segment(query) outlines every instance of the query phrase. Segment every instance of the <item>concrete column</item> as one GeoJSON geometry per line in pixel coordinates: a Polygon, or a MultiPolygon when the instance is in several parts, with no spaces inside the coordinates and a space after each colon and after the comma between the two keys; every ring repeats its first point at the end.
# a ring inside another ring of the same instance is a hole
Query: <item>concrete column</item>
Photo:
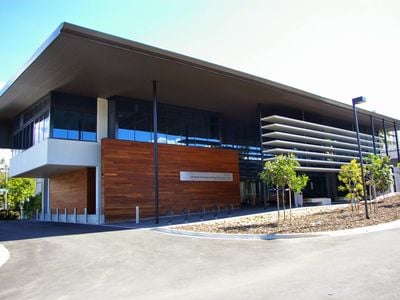
{"type": "MultiPolygon", "coordinates": [[[[99,150],[101,153],[101,139],[107,138],[108,130],[108,100],[101,98],[97,98],[97,142],[99,145],[99,150]]],[[[99,155],[100,158],[96,167],[96,213],[97,223],[99,224],[103,223],[103,219],[102,196],[102,187],[101,164],[101,155],[99,155]]]]}
{"type": "Polygon", "coordinates": [[[99,224],[103,223],[102,217],[103,213],[102,206],[102,191],[101,193],[102,188],[101,179],[102,181],[101,174],[101,166],[97,166],[96,169],[96,211],[97,223],[99,224]]]}
{"type": "Polygon", "coordinates": [[[47,178],[43,178],[42,183],[41,181],[42,189],[41,187],[42,193],[42,209],[41,213],[44,217],[48,210],[48,180],[47,178]]]}
{"type": "Polygon", "coordinates": [[[97,142],[99,142],[100,143],[102,138],[106,138],[108,133],[108,100],[103,98],[97,98],[97,142]]]}
{"type": "Polygon", "coordinates": [[[50,207],[51,209],[50,200],[51,202],[50,195],[50,179],[48,178],[46,178],[45,181],[46,182],[45,187],[44,193],[46,196],[46,212],[47,214],[50,213],[50,221],[51,219],[51,212],[50,207]]]}

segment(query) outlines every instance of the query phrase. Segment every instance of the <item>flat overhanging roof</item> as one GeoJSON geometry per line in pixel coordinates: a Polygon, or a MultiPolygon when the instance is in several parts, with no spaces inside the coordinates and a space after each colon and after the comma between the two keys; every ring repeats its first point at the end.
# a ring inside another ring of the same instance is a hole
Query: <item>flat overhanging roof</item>
{"type": "MultiPolygon", "coordinates": [[[[291,106],[330,117],[348,121],[352,121],[352,106],[245,73],[175,53],[63,22],[16,76],[8,82],[0,93],[0,120],[11,120],[15,115],[28,107],[50,91],[58,91],[86,96],[106,98],[117,95],[151,100],[152,95],[152,81],[157,79],[160,102],[218,112],[244,120],[253,120],[258,104],[291,106]]],[[[400,122],[399,120],[358,108],[361,124],[368,125],[370,115],[392,122],[400,122]]]]}

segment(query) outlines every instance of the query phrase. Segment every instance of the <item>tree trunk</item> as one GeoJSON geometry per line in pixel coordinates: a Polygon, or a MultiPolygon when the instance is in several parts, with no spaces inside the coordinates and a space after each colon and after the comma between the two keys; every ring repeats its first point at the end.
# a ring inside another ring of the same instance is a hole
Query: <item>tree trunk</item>
{"type": "Polygon", "coordinates": [[[292,214],[292,210],[291,212],[292,206],[292,201],[291,192],[290,187],[288,191],[289,191],[289,203],[290,215],[290,219],[291,221],[292,214]]]}
{"type": "Polygon", "coordinates": [[[369,192],[370,204],[370,208],[371,214],[373,210],[372,207],[372,187],[373,186],[369,185],[369,192]]]}
{"type": "Polygon", "coordinates": [[[351,202],[351,208],[353,214],[354,212],[354,201],[355,203],[354,197],[352,197],[351,202]]]}
{"type": "Polygon", "coordinates": [[[285,189],[284,187],[282,193],[283,207],[284,221],[286,220],[286,212],[285,197],[285,189]]]}
{"type": "Polygon", "coordinates": [[[377,206],[378,204],[376,200],[377,196],[376,187],[374,183],[373,187],[374,199],[375,199],[374,204],[374,208],[376,214],[377,211],[377,206]]]}
{"type": "Polygon", "coordinates": [[[276,187],[277,204],[277,210],[278,222],[278,224],[280,219],[280,215],[279,200],[279,186],[276,187]]]}

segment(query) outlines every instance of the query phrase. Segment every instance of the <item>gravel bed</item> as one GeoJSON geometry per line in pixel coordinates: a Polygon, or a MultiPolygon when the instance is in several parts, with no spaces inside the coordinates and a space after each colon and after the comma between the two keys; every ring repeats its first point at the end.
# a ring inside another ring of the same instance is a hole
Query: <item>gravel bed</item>
{"type": "Polygon", "coordinates": [[[218,233],[245,234],[310,233],[312,232],[333,231],[375,225],[394,221],[400,219],[400,193],[395,195],[385,198],[375,205],[369,206],[370,212],[370,219],[365,219],[365,207],[361,203],[358,208],[352,211],[350,205],[343,207],[328,206],[320,209],[316,208],[297,210],[292,211],[292,217],[290,218],[288,208],[286,211],[286,220],[283,219],[283,211],[280,212],[280,221],[277,223],[277,213],[237,218],[232,220],[227,220],[191,225],[187,225],[176,227],[175,229],[188,231],[218,233]]]}

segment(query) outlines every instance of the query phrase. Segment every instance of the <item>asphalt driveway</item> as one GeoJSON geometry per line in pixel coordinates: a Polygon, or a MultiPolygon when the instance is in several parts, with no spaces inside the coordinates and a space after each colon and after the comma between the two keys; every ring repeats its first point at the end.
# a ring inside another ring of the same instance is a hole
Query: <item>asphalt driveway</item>
{"type": "Polygon", "coordinates": [[[121,230],[95,226],[25,222],[1,222],[0,227],[0,241],[10,252],[10,260],[0,268],[0,299],[222,299],[393,299],[397,299],[400,294],[400,229],[350,236],[268,241],[214,240],[167,235],[149,230],[121,230]]]}

